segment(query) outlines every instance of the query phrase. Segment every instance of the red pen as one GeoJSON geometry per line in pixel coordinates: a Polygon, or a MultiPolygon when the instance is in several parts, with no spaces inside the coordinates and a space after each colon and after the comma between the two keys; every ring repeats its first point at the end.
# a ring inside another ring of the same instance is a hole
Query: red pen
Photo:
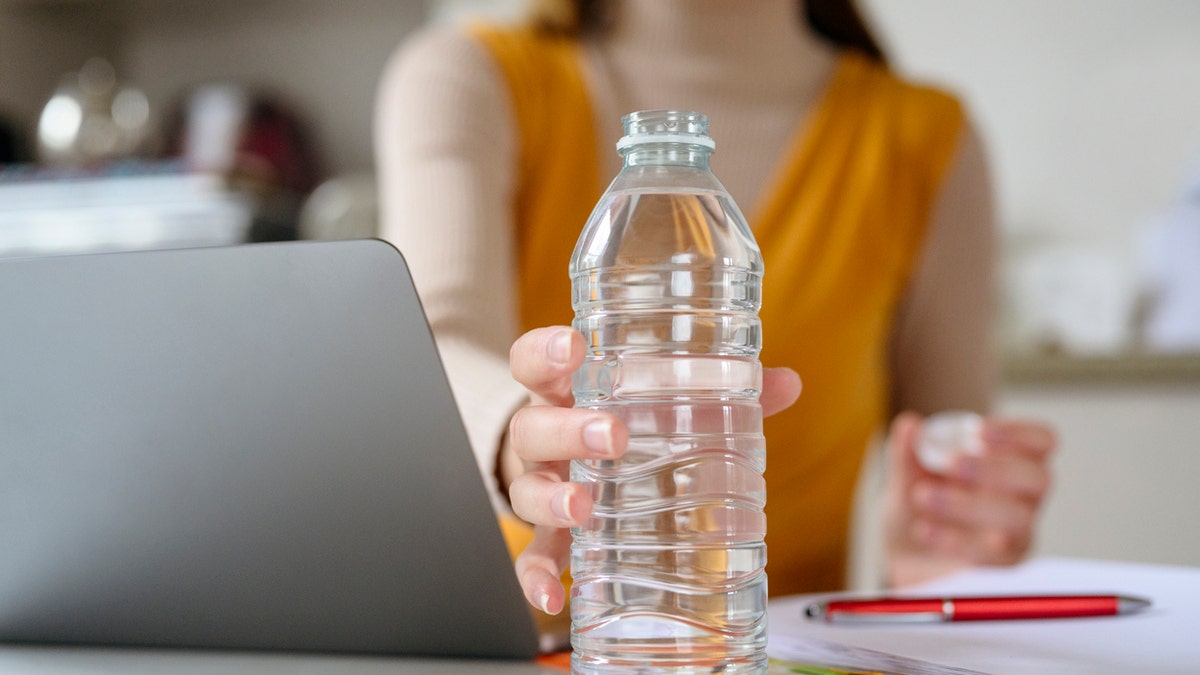
{"type": "Polygon", "coordinates": [[[1086,617],[1128,614],[1148,607],[1151,603],[1149,599],[1117,595],[1052,595],[1048,596],[1012,596],[933,598],[898,598],[894,597],[836,600],[812,604],[806,608],[806,615],[813,619],[821,619],[831,623],[913,623],[1086,617]]]}

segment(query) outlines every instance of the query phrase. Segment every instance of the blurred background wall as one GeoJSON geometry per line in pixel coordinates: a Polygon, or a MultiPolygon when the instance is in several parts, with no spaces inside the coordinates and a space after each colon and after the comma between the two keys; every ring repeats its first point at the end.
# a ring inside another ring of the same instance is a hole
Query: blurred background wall
{"type": "Polygon", "coordinates": [[[1008,278],[1009,341],[1054,340],[1075,351],[1110,352],[1128,348],[1137,338],[1128,322],[1136,296],[1144,229],[1178,202],[1188,179],[1200,179],[1200,39],[1200,4],[1186,0],[1158,0],[1154,2],[1065,0],[992,3],[937,0],[865,1],[902,70],[951,87],[965,98],[990,148],[1011,272],[1038,275],[1056,287],[1037,294],[1019,279],[1008,278]],[[1090,309],[1089,328],[1056,325],[1040,311],[1067,302],[1090,309]],[[1059,267],[1068,278],[1054,274],[1059,267]]]}
{"type": "MultiPolygon", "coordinates": [[[[1200,489],[1200,344],[1167,350],[1150,348],[1143,329],[1154,306],[1147,235],[1181,211],[1189,179],[1200,183],[1200,3],[1184,0],[1010,0],[990,3],[955,0],[863,0],[900,72],[955,89],[966,100],[991,153],[998,193],[1004,253],[1002,337],[1006,365],[999,410],[1049,420],[1062,432],[1058,482],[1037,551],[1047,553],[1200,565],[1200,489]]],[[[425,20],[452,21],[474,12],[513,17],[522,0],[0,0],[0,112],[31,144],[39,113],[64,74],[77,70],[92,55],[110,59],[118,76],[144,90],[160,137],[173,108],[198,85],[222,81],[273,93],[309,129],[325,185],[305,196],[326,221],[304,236],[357,235],[371,212],[372,120],[376,82],[390,53],[425,20]],[[332,223],[358,212],[359,223],[340,231],[332,223]]],[[[1200,266],[1200,254],[1172,264],[1200,266]]]]}

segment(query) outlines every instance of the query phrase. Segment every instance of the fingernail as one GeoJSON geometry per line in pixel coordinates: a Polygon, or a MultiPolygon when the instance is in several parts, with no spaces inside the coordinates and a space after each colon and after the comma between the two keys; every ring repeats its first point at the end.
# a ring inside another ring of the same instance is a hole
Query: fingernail
{"type": "Polygon", "coordinates": [[[940,497],[939,490],[928,484],[921,484],[914,487],[913,498],[918,507],[928,510],[935,510],[939,507],[940,497]]]}
{"type": "Polygon", "coordinates": [[[553,514],[563,522],[569,522],[571,518],[570,513],[570,491],[565,487],[561,487],[554,494],[551,501],[551,509],[553,514]]]}
{"type": "Polygon", "coordinates": [[[925,507],[929,497],[930,489],[925,483],[920,483],[912,487],[911,498],[914,505],[918,507],[925,507]]]}
{"type": "Polygon", "coordinates": [[[547,614],[551,614],[548,608],[548,604],[550,597],[548,593],[543,592],[539,597],[539,604],[541,611],[547,614]]]}
{"type": "Polygon", "coordinates": [[[940,526],[932,524],[929,524],[925,533],[924,541],[930,548],[938,546],[942,537],[942,530],[940,526]]]}
{"type": "Polygon", "coordinates": [[[564,365],[570,362],[572,341],[570,333],[563,332],[552,338],[549,347],[549,354],[552,361],[557,365],[564,365]]]}
{"type": "Polygon", "coordinates": [[[917,541],[926,546],[931,546],[936,542],[938,535],[937,528],[933,523],[926,521],[920,521],[914,525],[914,533],[917,541]]]}
{"type": "Polygon", "coordinates": [[[613,444],[612,421],[608,419],[597,419],[586,424],[583,430],[583,438],[585,446],[598,456],[605,457],[613,455],[613,444]]]}
{"type": "Polygon", "coordinates": [[[978,459],[968,456],[960,456],[957,460],[953,468],[953,475],[962,481],[974,484],[978,481],[981,469],[980,463],[978,459]]]}
{"type": "Polygon", "coordinates": [[[985,423],[980,435],[986,440],[994,442],[1000,442],[1005,441],[1008,435],[1002,425],[993,423],[985,423]]]}

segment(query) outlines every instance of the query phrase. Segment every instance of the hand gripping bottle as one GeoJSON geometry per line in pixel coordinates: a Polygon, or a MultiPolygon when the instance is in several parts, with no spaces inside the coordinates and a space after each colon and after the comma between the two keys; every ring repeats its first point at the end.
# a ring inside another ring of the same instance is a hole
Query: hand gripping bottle
{"type": "Polygon", "coordinates": [[[696,112],[657,110],[631,113],[623,118],[625,136],[616,145],[624,166],[593,211],[579,239],[570,264],[576,327],[586,337],[588,355],[573,383],[576,407],[607,411],[626,422],[630,433],[628,452],[618,461],[572,461],[570,479],[588,486],[595,504],[591,519],[573,530],[571,612],[574,673],[765,673],[766,619],[764,442],[759,394],[762,380],[759,318],[762,257],[744,217],[708,167],[715,144],[707,133],[707,117],[696,112]]]}

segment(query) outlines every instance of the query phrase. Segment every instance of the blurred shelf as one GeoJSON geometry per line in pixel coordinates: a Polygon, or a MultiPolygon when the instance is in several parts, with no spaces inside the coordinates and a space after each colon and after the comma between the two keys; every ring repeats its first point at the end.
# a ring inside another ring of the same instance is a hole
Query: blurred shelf
{"type": "Polygon", "coordinates": [[[1189,383],[1200,385],[1200,352],[1173,354],[1128,353],[1100,356],[1058,355],[1008,355],[1003,362],[1004,382],[1014,384],[1067,383],[1189,383]]]}
{"type": "Polygon", "coordinates": [[[97,171],[57,171],[23,167],[0,168],[0,258],[96,252],[236,244],[249,240],[258,207],[247,195],[230,190],[222,176],[184,172],[174,163],[128,163],[97,171]]]}

